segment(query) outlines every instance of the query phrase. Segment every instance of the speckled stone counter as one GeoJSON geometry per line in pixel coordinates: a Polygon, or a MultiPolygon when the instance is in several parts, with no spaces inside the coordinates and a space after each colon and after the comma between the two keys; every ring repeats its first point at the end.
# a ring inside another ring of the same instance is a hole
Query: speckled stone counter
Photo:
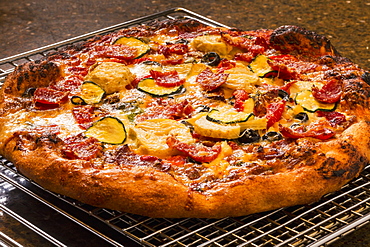
{"type": "MultiPolygon", "coordinates": [[[[364,68],[370,70],[370,0],[335,0],[331,1],[303,0],[266,0],[252,1],[230,0],[150,0],[122,1],[116,0],[104,1],[98,0],[36,0],[19,0],[15,1],[0,0],[0,59],[43,46],[136,18],[176,7],[183,7],[229,26],[245,29],[255,29],[264,28],[273,29],[287,24],[300,26],[326,36],[330,39],[339,52],[364,68]]],[[[21,242],[24,246],[50,246],[18,223],[12,218],[0,211],[0,230],[5,232],[21,242]]],[[[335,242],[330,246],[352,246],[356,247],[365,246],[370,246],[370,225],[366,225],[361,228],[335,242]]],[[[41,216],[46,222],[50,216],[46,213],[41,216]]],[[[76,246],[81,246],[81,240],[75,240],[76,246]]]]}

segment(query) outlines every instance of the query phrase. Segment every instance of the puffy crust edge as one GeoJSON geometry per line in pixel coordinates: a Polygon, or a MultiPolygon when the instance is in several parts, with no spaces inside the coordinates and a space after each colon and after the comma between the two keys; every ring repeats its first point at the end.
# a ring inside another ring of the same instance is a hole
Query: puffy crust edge
{"type": "Polygon", "coordinates": [[[312,166],[304,166],[281,173],[263,176],[259,175],[253,176],[227,183],[220,183],[210,190],[203,193],[192,191],[186,186],[178,182],[170,175],[151,167],[137,166],[127,169],[117,167],[104,170],[85,168],[84,161],[74,161],[60,158],[53,149],[45,145],[33,151],[22,151],[15,148],[17,144],[15,138],[8,142],[3,152],[9,160],[14,162],[19,171],[45,188],[58,193],[71,197],[88,204],[153,217],[197,217],[218,218],[228,216],[238,216],[276,209],[281,207],[311,203],[320,199],[323,195],[337,190],[359,174],[370,159],[370,155],[367,150],[370,146],[370,138],[367,134],[370,129],[370,123],[362,121],[349,127],[339,138],[317,145],[319,153],[316,164],[312,166]]]}

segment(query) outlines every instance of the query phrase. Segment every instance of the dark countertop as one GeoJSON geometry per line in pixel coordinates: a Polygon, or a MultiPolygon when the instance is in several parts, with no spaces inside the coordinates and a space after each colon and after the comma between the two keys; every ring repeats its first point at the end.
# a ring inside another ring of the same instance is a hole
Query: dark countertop
{"type": "MultiPolygon", "coordinates": [[[[297,25],[327,36],[340,53],[366,69],[370,70],[370,1],[352,0],[313,1],[303,0],[269,0],[251,1],[229,0],[180,0],[152,0],[146,1],[140,0],[134,1],[112,0],[108,1],[96,0],[54,0],[19,0],[15,1],[0,0],[0,59],[96,30],[129,20],[176,7],[183,7],[229,26],[245,29],[255,29],[264,28],[273,29],[285,24],[297,25]]],[[[2,213],[0,208],[0,231],[4,231],[11,236],[18,239],[26,246],[42,246],[42,239],[33,236],[32,232],[24,228],[10,217],[2,213]],[[37,242],[30,243],[30,239],[37,242]]],[[[368,224],[335,242],[330,246],[352,246],[356,247],[365,246],[370,246],[370,225],[368,224]]],[[[51,216],[46,213],[42,217],[45,221],[51,216]]],[[[0,186],[0,198],[2,192],[0,186]]]]}
{"type": "Polygon", "coordinates": [[[298,25],[328,37],[341,53],[364,68],[370,69],[370,38],[369,34],[370,20],[370,1],[353,0],[315,1],[293,0],[266,0],[254,1],[224,0],[211,1],[203,0],[176,0],[126,1],[112,0],[108,1],[88,0],[72,1],[74,0],[54,1],[47,0],[29,1],[23,0],[11,1],[1,0],[0,15],[0,58],[2,58],[89,32],[135,18],[169,9],[175,7],[183,7],[213,19],[224,24],[242,29],[275,28],[284,24],[298,25]]]}

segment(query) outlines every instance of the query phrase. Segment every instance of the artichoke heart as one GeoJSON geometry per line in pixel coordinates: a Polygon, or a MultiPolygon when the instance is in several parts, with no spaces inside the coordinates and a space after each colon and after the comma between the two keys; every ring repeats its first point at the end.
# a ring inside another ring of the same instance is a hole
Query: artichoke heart
{"type": "Polygon", "coordinates": [[[202,35],[204,36],[199,36],[194,39],[191,43],[191,47],[192,46],[196,49],[203,52],[216,52],[220,55],[223,56],[227,55],[231,52],[232,48],[233,47],[227,44],[228,43],[223,42],[221,36],[217,35],[202,35]]]}
{"type": "Polygon", "coordinates": [[[123,64],[114,62],[105,62],[98,65],[86,76],[85,80],[94,82],[98,85],[108,94],[109,94],[123,90],[125,90],[126,86],[132,82],[136,78],[131,72],[127,66],[123,64]]]}
{"type": "Polygon", "coordinates": [[[181,142],[190,144],[195,142],[190,132],[190,129],[183,124],[178,122],[174,120],[166,119],[151,119],[142,122],[136,125],[133,129],[136,133],[137,140],[139,148],[138,149],[138,153],[143,154],[155,155],[161,157],[165,157],[178,154],[178,151],[169,147],[167,144],[167,138],[170,136],[174,136],[181,142]]]}
{"type": "Polygon", "coordinates": [[[222,86],[227,88],[234,89],[244,89],[248,91],[249,92],[253,92],[255,84],[256,85],[260,85],[261,83],[259,77],[254,73],[246,66],[241,63],[236,63],[235,67],[225,71],[224,73],[230,74],[229,75],[227,79],[227,80],[222,86]]]}

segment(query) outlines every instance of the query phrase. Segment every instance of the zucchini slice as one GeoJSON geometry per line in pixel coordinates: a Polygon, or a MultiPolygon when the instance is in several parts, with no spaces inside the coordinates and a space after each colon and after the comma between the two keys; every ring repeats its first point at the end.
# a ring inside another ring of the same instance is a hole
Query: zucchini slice
{"type": "Polygon", "coordinates": [[[85,99],[83,99],[79,96],[72,96],[71,99],[70,98],[72,104],[77,105],[84,105],[88,104],[83,100],[85,99]]]}
{"type": "Polygon", "coordinates": [[[268,63],[269,58],[267,56],[263,55],[259,55],[254,58],[254,60],[249,64],[249,68],[259,77],[263,78],[276,72],[277,71],[274,71],[268,63]]]}
{"type": "Polygon", "coordinates": [[[135,60],[136,59],[140,58],[149,52],[150,48],[150,46],[140,39],[135,37],[121,37],[117,39],[113,44],[123,44],[131,47],[136,49],[137,51],[135,56],[135,60]]]}
{"type": "Polygon", "coordinates": [[[138,84],[137,88],[141,91],[149,94],[155,97],[161,97],[170,95],[178,93],[182,91],[183,87],[183,85],[171,87],[165,87],[157,85],[154,79],[152,78],[148,78],[141,80],[138,84]]]}
{"type": "Polygon", "coordinates": [[[105,92],[100,86],[95,83],[91,81],[86,81],[82,84],[81,89],[81,94],[80,98],[87,104],[96,104],[100,102],[105,93],[105,92]]]}
{"type": "Polygon", "coordinates": [[[267,119],[265,118],[257,118],[253,116],[248,119],[248,121],[244,122],[243,122],[239,124],[242,130],[246,129],[261,130],[266,129],[267,127],[267,119]]]}
{"type": "Polygon", "coordinates": [[[203,136],[214,138],[229,139],[236,139],[239,137],[241,129],[239,125],[230,125],[232,124],[226,125],[218,124],[218,123],[210,121],[206,118],[207,117],[199,113],[200,117],[201,118],[195,119],[194,119],[193,123],[194,131],[198,134],[202,135],[203,136]]]}
{"type": "Polygon", "coordinates": [[[252,116],[253,116],[253,113],[249,113],[233,111],[220,111],[216,109],[212,109],[205,118],[209,121],[214,122],[221,124],[231,124],[245,122],[252,116]]]}
{"type": "Polygon", "coordinates": [[[85,131],[85,135],[88,137],[93,137],[97,139],[98,141],[109,144],[122,144],[126,139],[126,130],[124,124],[119,119],[114,117],[109,116],[101,119],[93,123],[93,125],[85,131]]]}
{"type": "Polygon", "coordinates": [[[298,93],[295,99],[296,104],[301,105],[306,111],[311,112],[315,112],[319,110],[322,111],[334,111],[336,107],[336,103],[322,103],[316,100],[312,94],[313,93],[309,90],[305,90],[303,91],[298,93]]]}

